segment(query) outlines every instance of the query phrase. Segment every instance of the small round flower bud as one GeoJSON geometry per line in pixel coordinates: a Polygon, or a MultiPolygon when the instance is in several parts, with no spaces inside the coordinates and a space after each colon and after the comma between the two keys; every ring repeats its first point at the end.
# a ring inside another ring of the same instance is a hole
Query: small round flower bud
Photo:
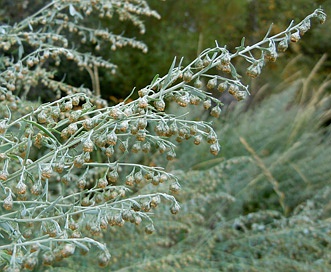
{"type": "Polygon", "coordinates": [[[89,118],[84,120],[82,126],[83,124],[83,126],[86,130],[90,130],[94,127],[94,123],[92,119],[89,118]]]}
{"type": "Polygon", "coordinates": [[[194,143],[195,145],[199,145],[202,141],[203,138],[202,135],[198,134],[200,135],[196,135],[194,138],[194,143]]]}
{"type": "Polygon", "coordinates": [[[137,125],[139,129],[145,129],[147,127],[148,121],[147,123],[147,118],[143,117],[145,118],[139,118],[138,121],[137,125]]]}
{"type": "Polygon", "coordinates": [[[63,184],[67,185],[71,182],[72,178],[70,174],[64,174],[66,175],[62,176],[61,181],[63,184]]]}
{"type": "Polygon", "coordinates": [[[236,100],[240,101],[245,99],[247,95],[248,94],[244,91],[239,91],[233,96],[237,99],[236,100]]]}
{"type": "Polygon", "coordinates": [[[43,111],[42,111],[38,114],[37,118],[39,123],[42,124],[46,123],[47,121],[47,116],[45,112],[43,111]]]}
{"type": "Polygon", "coordinates": [[[228,89],[228,93],[234,96],[235,96],[238,91],[239,91],[239,87],[238,86],[234,84],[230,84],[229,88],[228,89]]]}
{"type": "Polygon", "coordinates": [[[221,56],[221,61],[222,65],[229,65],[230,61],[231,61],[231,57],[228,51],[225,51],[222,57],[221,56]]]}
{"type": "Polygon", "coordinates": [[[160,183],[162,183],[168,180],[168,176],[165,174],[161,174],[160,177],[160,183]]]}
{"type": "Polygon", "coordinates": [[[142,97],[138,99],[138,107],[144,109],[146,109],[148,106],[148,101],[146,97],[142,97]]]}
{"type": "Polygon", "coordinates": [[[159,175],[154,175],[156,176],[153,176],[151,183],[156,186],[159,185],[160,181],[160,179],[159,175]]]}
{"type": "Polygon", "coordinates": [[[198,69],[202,69],[203,67],[203,60],[202,62],[201,58],[198,58],[194,64],[194,66],[198,69]]]}
{"type": "Polygon", "coordinates": [[[11,210],[13,207],[13,201],[11,193],[9,193],[9,195],[4,199],[3,204],[3,208],[6,210],[11,210]]]}
{"type": "Polygon", "coordinates": [[[107,255],[103,253],[104,254],[99,255],[98,258],[98,265],[103,268],[107,266],[108,266],[108,265],[110,261],[110,255],[107,255]]]}
{"type": "Polygon", "coordinates": [[[150,224],[146,226],[145,229],[145,233],[150,234],[152,234],[155,230],[155,228],[153,224],[150,224]]]}
{"type": "Polygon", "coordinates": [[[41,184],[37,182],[38,183],[36,183],[32,186],[30,190],[31,194],[36,196],[41,195],[42,191],[42,189],[43,189],[41,184]]]}
{"type": "Polygon", "coordinates": [[[72,97],[72,102],[73,106],[78,106],[80,102],[80,100],[79,96],[76,96],[72,97]]]}
{"type": "Polygon", "coordinates": [[[201,101],[201,100],[198,96],[194,95],[191,95],[190,98],[190,104],[194,105],[198,105],[201,101]]]}
{"type": "Polygon", "coordinates": [[[147,142],[143,144],[142,147],[142,151],[145,153],[149,153],[151,149],[151,146],[150,142],[147,142]]]}
{"type": "Polygon", "coordinates": [[[151,200],[151,206],[154,208],[158,206],[159,203],[160,205],[161,199],[159,195],[156,195],[152,197],[151,200]]]}
{"type": "Polygon", "coordinates": [[[0,180],[5,181],[8,179],[9,174],[6,170],[2,170],[1,172],[0,170],[0,180]]]}
{"type": "Polygon", "coordinates": [[[265,59],[269,61],[274,62],[276,61],[278,55],[275,49],[271,48],[273,49],[266,50],[264,56],[265,59]]]}
{"type": "Polygon", "coordinates": [[[42,168],[41,171],[41,178],[44,180],[49,179],[51,176],[53,172],[53,170],[50,166],[46,166],[42,168]]]}
{"type": "Polygon", "coordinates": [[[133,153],[138,153],[141,149],[141,143],[139,142],[135,142],[132,147],[131,150],[133,153]]]}
{"type": "Polygon", "coordinates": [[[159,111],[163,111],[165,110],[165,106],[166,106],[164,101],[162,100],[156,100],[154,103],[155,108],[159,111]]]}
{"type": "Polygon", "coordinates": [[[195,87],[199,89],[201,89],[203,87],[203,83],[198,77],[194,83],[194,87],[195,87]]]}
{"type": "Polygon", "coordinates": [[[215,155],[215,156],[219,153],[220,149],[220,147],[218,143],[214,143],[216,144],[212,144],[210,147],[210,150],[211,154],[215,155]]]}
{"type": "Polygon", "coordinates": [[[177,181],[175,182],[171,184],[170,184],[169,188],[170,192],[176,194],[174,193],[178,193],[181,189],[181,186],[180,185],[177,181]]]}
{"type": "Polygon", "coordinates": [[[209,133],[211,134],[208,134],[207,138],[207,142],[210,144],[218,143],[217,142],[217,136],[213,133],[209,133]]]}
{"type": "Polygon", "coordinates": [[[129,126],[129,122],[130,121],[126,120],[122,122],[118,125],[118,129],[122,132],[126,132],[128,130],[129,126]]]}
{"type": "Polygon", "coordinates": [[[254,64],[250,66],[247,69],[246,74],[251,77],[254,78],[255,78],[260,75],[261,71],[261,69],[259,65],[254,64]]]}
{"type": "Polygon", "coordinates": [[[231,73],[231,67],[228,63],[228,65],[222,65],[221,70],[222,72],[227,73],[231,73]]]}
{"type": "Polygon", "coordinates": [[[159,152],[162,154],[167,150],[167,149],[166,145],[162,142],[159,142],[158,147],[159,152]]]}
{"type": "Polygon", "coordinates": [[[185,95],[179,96],[177,97],[176,101],[178,105],[182,107],[186,107],[190,102],[190,99],[188,95],[186,93],[185,95]]]}
{"type": "Polygon", "coordinates": [[[300,39],[301,38],[300,35],[299,31],[292,33],[290,37],[291,42],[298,42],[300,39]]]}
{"type": "Polygon", "coordinates": [[[46,266],[48,266],[52,265],[55,260],[55,259],[54,255],[50,252],[47,252],[43,254],[41,258],[42,260],[42,264],[46,266]]]}
{"type": "Polygon", "coordinates": [[[317,18],[320,24],[324,24],[326,20],[326,15],[323,13],[319,13],[317,16],[317,18]]]}
{"type": "Polygon", "coordinates": [[[169,160],[170,161],[175,159],[176,157],[176,153],[172,150],[168,152],[166,157],[168,161],[169,160]]]}
{"type": "Polygon", "coordinates": [[[75,167],[80,168],[82,168],[85,162],[84,157],[81,155],[77,155],[79,156],[75,156],[74,161],[73,163],[75,167]]]}
{"type": "Polygon", "coordinates": [[[144,179],[143,175],[141,171],[139,171],[134,174],[134,179],[135,183],[139,184],[140,183],[143,181],[144,181],[144,179]]]}
{"type": "Polygon", "coordinates": [[[140,225],[142,221],[141,215],[140,217],[138,214],[135,214],[133,218],[133,223],[136,225],[140,225]]]}
{"type": "Polygon", "coordinates": [[[66,102],[61,105],[60,110],[63,112],[67,112],[71,110],[73,107],[71,99],[70,101],[66,102]]]}
{"type": "Polygon", "coordinates": [[[58,173],[62,173],[64,169],[64,164],[62,163],[56,163],[55,165],[54,163],[53,169],[54,167],[54,171],[58,173]]]}
{"type": "Polygon", "coordinates": [[[94,146],[93,142],[89,139],[86,139],[83,143],[83,151],[86,152],[93,152],[94,146]]]}
{"type": "Polygon", "coordinates": [[[216,87],[217,83],[217,78],[216,77],[211,79],[210,79],[207,84],[207,88],[210,89],[212,89],[216,87]]]}
{"type": "Polygon", "coordinates": [[[211,106],[211,101],[212,100],[208,99],[204,101],[203,104],[204,109],[206,109],[206,110],[210,108],[211,106]]]}
{"type": "Polygon", "coordinates": [[[219,118],[221,112],[221,108],[218,106],[214,106],[216,107],[213,107],[210,113],[210,115],[216,118],[219,118]]]}
{"type": "Polygon", "coordinates": [[[0,134],[4,134],[7,128],[7,123],[6,125],[7,121],[6,120],[2,120],[0,123],[0,134]]]}
{"type": "Polygon", "coordinates": [[[106,143],[111,146],[115,146],[117,142],[117,135],[113,130],[111,133],[107,134],[106,139],[106,143]]]}
{"type": "Polygon", "coordinates": [[[68,244],[65,244],[61,250],[61,255],[65,258],[66,258],[73,255],[75,251],[75,245],[73,244],[66,243],[68,244]]]}
{"type": "Polygon", "coordinates": [[[116,119],[121,119],[123,115],[123,113],[117,108],[114,107],[110,109],[109,114],[113,119],[118,120],[116,119]]]}
{"type": "Polygon", "coordinates": [[[112,171],[107,174],[107,179],[112,183],[118,182],[117,181],[119,177],[119,175],[117,171],[115,170],[112,171]]]}
{"type": "Polygon", "coordinates": [[[149,212],[151,209],[150,201],[146,201],[142,203],[141,206],[142,211],[147,212],[149,212]]]}
{"type": "Polygon", "coordinates": [[[100,188],[104,188],[102,189],[106,188],[107,184],[108,186],[108,182],[106,178],[101,178],[98,180],[97,187],[100,188]]]}
{"type": "Polygon", "coordinates": [[[23,265],[24,269],[30,270],[34,270],[38,263],[38,259],[37,257],[32,255],[29,255],[23,259],[23,265]]]}
{"type": "Polygon", "coordinates": [[[147,95],[148,95],[149,92],[148,89],[142,89],[138,91],[139,98],[140,96],[141,98],[147,95]]]}
{"type": "Polygon", "coordinates": [[[169,129],[169,133],[172,135],[176,135],[178,132],[178,127],[176,123],[174,122],[170,124],[169,129]]]}
{"type": "Polygon", "coordinates": [[[145,141],[146,137],[146,132],[143,130],[139,130],[136,136],[137,140],[141,142],[145,141]]]}
{"type": "Polygon", "coordinates": [[[130,175],[126,176],[126,178],[125,182],[127,186],[133,186],[135,181],[134,175],[132,174],[128,174],[130,175]]]}
{"type": "Polygon", "coordinates": [[[221,93],[222,93],[226,90],[228,86],[226,85],[228,85],[226,81],[224,82],[223,82],[218,85],[217,90],[221,93]]]}
{"type": "Polygon", "coordinates": [[[70,124],[67,128],[68,133],[71,135],[75,134],[78,129],[77,124],[75,123],[71,123],[73,124],[70,124]]]}
{"type": "Polygon", "coordinates": [[[173,214],[177,214],[179,212],[180,208],[179,204],[177,202],[170,208],[170,212],[173,214]]]}
{"type": "Polygon", "coordinates": [[[84,190],[87,183],[85,179],[83,178],[82,178],[78,180],[77,183],[77,187],[83,190],[83,188],[84,190]]]}
{"type": "Polygon", "coordinates": [[[183,77],[184,82],[188,83],[189,82],[192,80],[193,72],[192,74],[191,70],[188,70],[184,72],[183,77]]]}
{"type": "Polygon", "coordinates": [[[27,186],[24,182],[23,184],[23,181],[19,181],[19,182],[15,187],[17,194],[21,194],[21,195],[26,193],[27,186]]]}
{"type": "Polygon", "coordinates": [[[284,38],[284,39],[280,41],[277,47],[278,51],[283,52],[285,52],[288,48],[288,42],[287,38],[284,38]]]}

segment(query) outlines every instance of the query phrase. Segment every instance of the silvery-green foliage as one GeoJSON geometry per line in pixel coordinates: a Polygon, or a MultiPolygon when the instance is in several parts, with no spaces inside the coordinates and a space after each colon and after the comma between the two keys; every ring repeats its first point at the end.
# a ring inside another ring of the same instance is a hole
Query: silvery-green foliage
{"type": "Polygon", "coordinates": [[[219,154],[220,146],[212,124],[167,112],[167,104],[172,101],[181,107],[202,105],[214,117],[219,117],[222,103],[211,94],[211,90],[227,91],[238,100],[243,100],[248,93],[248,86],[244,85],[231,60],[239,56],[249,63],[247,74],[252,77],[258,76],[266,62],[276,60],[279,51],[285,51],[289,42],[297,42],[310,27],[311,18],[317,17],[323,23],[326,15],[319,8],[302,21],[271,37],[268,32],[261,42],[246,47],[244,39],[232,54],[226,47],[217,46],[205,50],[185,68],[175,57],[167,75],[162,77],[157,75],[148,86],[138,91],[139,96],[136,100],[127,99],[111,107],[100,98],[99,67],[108,68],[110,73],[116,73],[116,65],[88,52],[83,52],[69,39],[74,35],[80,37],[82,43],[91,43],[97,51],[108,47],[111,51],[126,45],[146,51],[145,43],[117,34],[92,24],[88,17],[97,14],[100,18],[116,16],[120,20],[128,20],[144,34],[143,16],[159,17],[156,11],[151,10],[145,0],[120,0],[68,1],[53,1],[31,16],[12,26],[6,25],[0,26],[0,47],[3,52],[0,71],[0,195],[1,202],[0,229],[1,240],[0,251],[0,266],[11,272],[21,268],[32,269],[40,265],[50,265],[72,255],[78,249],[85,253],[94,245],[102,251],[98,258],[99,266],[106,266],[111,256],[102,239],[103,231],[111,227],[121,227],[125,224],[143,225],[147,234],[153,233],[155,229],[151,217],[152,211],[159,205],[169,204],[169,211],[174,214],[179,212],[180,206],[174,195],[181,189],[180,181],[174,173],[169,173],[160,165],[153,165],[151,160],[144,164],[141,156],[151,156],[157,152],[170,161],[176,158],[176,147],[178,142],[191,140],[193,144],[208,143],[210,152],[215,155],[219,154]],[[67,61],[74,61],[79,68],[88,72],[92,82],[92,90],[79,86],[72,86],[54,76],[57,66],[65,65],[67,61]],[[43,104],[26,101],[32,88],[55,91],[55,99],[43,104]],[[165,183],[170,190],[139,194],[139,190],[147,184],[157,185],[165,183]]]}

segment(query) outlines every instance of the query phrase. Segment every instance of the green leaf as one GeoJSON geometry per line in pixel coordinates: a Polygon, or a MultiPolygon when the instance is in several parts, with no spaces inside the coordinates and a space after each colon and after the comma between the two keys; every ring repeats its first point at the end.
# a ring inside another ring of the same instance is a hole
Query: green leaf
{"type": "Polygon", "coordinates": [[[71,3],[69,6],[69,12],[71,16],[75,16],[77,12],[73,5],[71,3]]]}
{"type": "Polygon", "coordinates": [[[72,4],[70,4],[69,7],[69,11],[70,15],[75,17],[76,16],[80,18],[81,19],[83,19],[83,16],[78,12],[76,10],[72,4]]]}
{"type": "Polygon", "coordinates": [[[230,62],[231,73],[232,77],[236,79],[241,78],[241,77],[237,72],[233,64],[231,63],[230,62]]]}
{"type": "Polygon", "coordinates": [[[21,59],[24,53],[24,48],[22,44],[21,44],[18,49],[18,58],[21,59]]]}
{"type": "Polygon", "coordinates": [[[47,129],[41,125],[33,121],[28,120],[24,119],[24,121],[33,125],[40,129],[42,131],[51,138],[60,146],[61,144],[55,136],[47,129]]]}
{"type": "Polygon", "coordinates": [[[153,79],[151,83],[151,86],[153,86],[159,77],[159,74],[156,74],[153,79]]]}
{"type": "Polygon", "coordinates": [[[165,77],[163,88],[164,88],[168,85],[171,80],[172,75],[176,62],[176,57],[175,57],[169,70],[166,79],[165,77]]]}

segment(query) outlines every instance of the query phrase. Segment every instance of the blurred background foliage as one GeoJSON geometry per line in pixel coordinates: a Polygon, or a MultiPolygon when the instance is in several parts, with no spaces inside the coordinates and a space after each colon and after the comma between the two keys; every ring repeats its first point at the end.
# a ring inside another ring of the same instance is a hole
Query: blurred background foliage
{"type": "MultiPolygon", "coordinates": [[[[112,255],[111,264],[107,271],[331,271],[331,196],[330,179],[331,175],[330,122],[331,118],[330,79],[331,62],[326,56],[331,54],[331,19],[323,25],[315,28],[304,36],[304,41],[294,45],[275,63],[268,64],[261,77],[247,82],[251,87],[252,96],[245,102],[241,102],[231,110],[225,111],[218,122],[214,121],[223,149],[221,156],[215,158],[210,156],[203,145],[196,147],[192,153],[191,143],[182,143],[176,160],[168,164],[167,170],[174,171],[179,175],[183,189],[178,196],[182,209],[178,215],[172,216],[160,206],[154,217],[157,233],[147,237],[141,228],[125,225],[122,229],[110,228],[99,238],[106,241],[112,255]]],[[[330,17],[331,3],[327,0],[250,0],[163,0],[149,0],[150,5],[162,15],[161,21],[149,18],[145,20],[147,32],[143,37],[137,30],[122,22],[102,22],[115,31],[119,29],[146,42],[150,51],[146,54],[130,48],[121,49],[114,52],[109,49],[99,52],[119,65],[117,74],[112,75],[107,71],[100,71],[102,95],[112,101],[126,97],[135,85],[138,89],[149,83],[155,74],[166,74],[174,56],[185,57],[186,61],[194,59],[199,51],[212,46],[215,40],[232,50],[239,44],[242,37],[246,37],[246,44],[256,42],[264,36],[271,23],[275,23],[273,31],[277,32],[287,27],[292,17],[296,22],[321,5],[330,17]]],[[[45,1],[16,1],[0,0],[0,21],[11,23],[24,18],[45,1]]],[[[76,254],[72,259],[68,259],[54,267],[50,267],[47,271],[76,271],[85,265],[91,271],[101,271],[95,265],[92,255],[83,256],[76,254]]],[[[67,79],[79,85],[90,85],[89,80],[78,75],[73,67],[67,79]]],[[[136,194],[151,192],[160,188],[148,185],[136,194]]],[[[206,119],[208,115],[195,110],[195,118],[206,119]]],[[[156,156],[151,158],[156,165],[160,159],[156,156]]],[[[79,45],[93,51],[94,47],[79,45]]]]}

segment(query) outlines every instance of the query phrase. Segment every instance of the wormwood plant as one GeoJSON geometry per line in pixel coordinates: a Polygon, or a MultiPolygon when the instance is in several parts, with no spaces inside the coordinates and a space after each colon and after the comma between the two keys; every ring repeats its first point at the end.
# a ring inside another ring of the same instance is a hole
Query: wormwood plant
{"type": "Polygon", "coordinates": [[[278,53],[286,50],[290,42],[297,42],[310,27],[311,19],[316,17],[321,24],[327,17],[319,8],[295,26],[293,21],[285,31],[270,37],[270,30],[261,41],[251,46],[246,46],[244,39],[233,53],[216,43],[215,47],[204,50],[194,61],[184,67],[183,60],[174,60],[167,75],[162,77],[156,76],[149,85],[138,91],[139,98],[133,100],[127,99],[111,107],[100,96],[98,69],[106,68],[115,74],[117,65],[89,52],[82,52],[83,48],[73,42],[79,38],[81,43],[89,43],[97,51],[109,46],[112,51],[124,46],[130,46],[146,51],[146,45],[132,38],[111,32],[95,20],[95,16],[126,20],[138,27],[141,33],[145,32],[142,16],[160,17],[144,0],[133,0],[129,1],[109,0],[79,1],[58,0],[51,2],[31,16],[12,26],[4,25],[0,27],[0,47],[2,51],[0,83],[0,199],[1,204],[0,227],[0,266],[6,271],[15,271],[23,268],[32,270],[40,266],[52,265],[74,254],[77,248],[85,255],[93,246],[99,249],[98,262],[101,267],[108,265],[111,256],[102,239],[103,233],[107,228],[121,227],[127,222],[136,225],[144,225],[145,232],[149,234],[155,231],[151,216],[154,209],[163,202],[168,203],[171,214],[179,213],[180,205],[174,196],[181,188],[179,178],[158,165],[153,165],[151,160],[144,164],[142,157],[161,153],[169,161],[176,159],[176,146],[182,141],[187,140],[197,145],[206,141],[210,146],[210,152],[216,156],[221,149],[211,123],[193,120],[187,115],[177,115],[166,110],[168,102],[174,102],[181,107],[200,104],[215,117],[219,117],[222,103],[211,94],[212,90],[227,91],[238,100],[243,100],[248,93],[248,87],[241,82],[241,77],[232,63],[234,58],[242,58],[248,62],[247,75],[253,78],[257,77],[266,63],[277,59],[278,53]],[[92,90],[79,86],[71,86],[62,79],[56,78],[56,66],[64,66],[73,61],[79,69],[87,71],[92,81],[92,90]],[[29,102],[29,93],[37,91],[41,92],[52,90],[55,98],[46,103],[29,102]],[[140,189],[151,183],[156,186],[162,183],[168,184],[169,192],[162,191],[139,194],[140,189]]]}

